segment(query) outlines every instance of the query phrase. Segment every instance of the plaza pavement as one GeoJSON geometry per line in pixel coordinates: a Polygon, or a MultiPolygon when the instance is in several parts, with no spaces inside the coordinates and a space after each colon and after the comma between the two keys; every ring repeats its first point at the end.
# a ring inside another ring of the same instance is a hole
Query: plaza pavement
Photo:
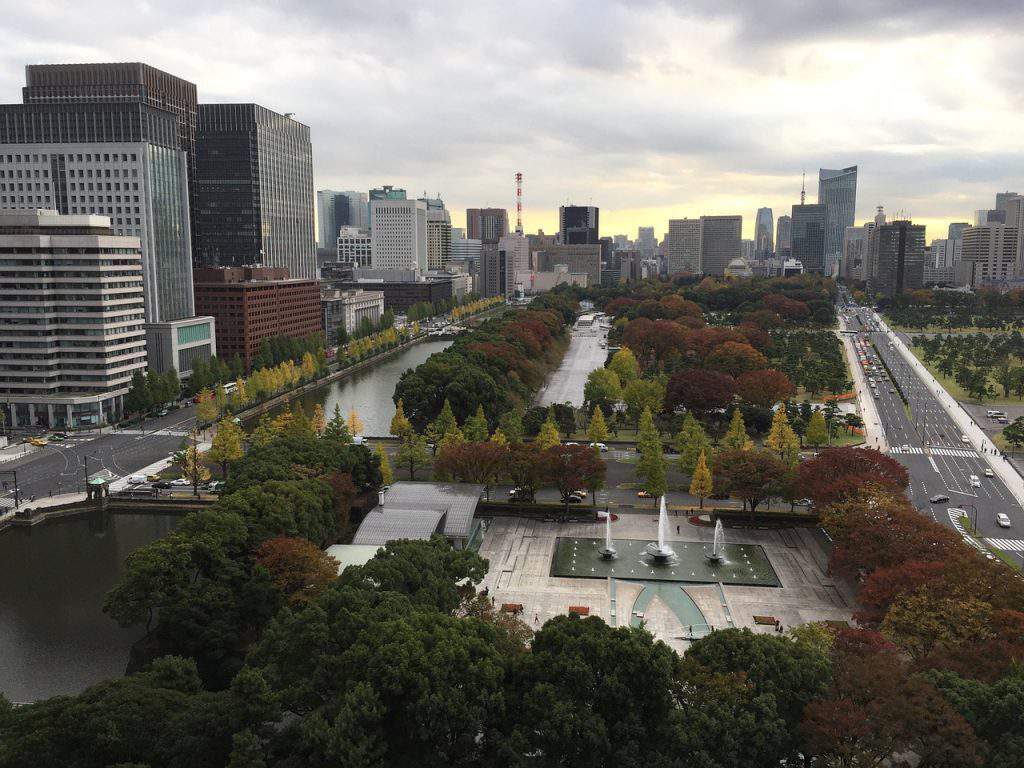
{"type": "MultiPolygon", "coordinates": [[[[480,554],[489,560],[489,571],[483,582],[499,607],[506,603],[523,604],[522,620],[536,630],[554,616],[567,614],[570,606],[584,606],[613,626],[630,626],[633,605],[645,582],[619,579],[562,578],[549,575],[557,537],[604,538],[604,524],[596,521],[565,523],[545,522],[512,517],[493,517],[481,543],[480,554]]],[[[727,543],[762,545],[782,584],[782,588],[732,586],[715,584],[678,584],[704,614],[706,624],[715,628],[748,627],[757,632],[773,632],[773,627],[754,625],[754,614],[778,617],[784,628],[808,622],[829,620],[851,622],[854,605],[852,589],[827,574],[827,556],[809,529],[756,530],[752,529],[725,529],[727,543]]],[[[643,616],[648,631],[681,653],[689,646],[689,630],[660,598],[655,597],[643,616]]],[[[656,538],[656,515],[623,515],[612,524],[612,537],[648,540],[656,538]]],[[[670,541],[712,541],[712,528],[691,525],[685,517],[670,517],[670,541]]]]}

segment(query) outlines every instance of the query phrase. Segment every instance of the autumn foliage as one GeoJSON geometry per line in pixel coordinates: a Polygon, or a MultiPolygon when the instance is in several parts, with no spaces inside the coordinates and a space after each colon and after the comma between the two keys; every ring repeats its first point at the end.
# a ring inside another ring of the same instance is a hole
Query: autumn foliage
{"type": "Polygon", "coordinates": [[[798,484],[804,496],[810,498],[818,507],[845,499],[866,486],[874,486],[882,490],[894,493],[902,493],[909,483],[909,478],[906,468],[898,462],[873,449],[855,448],[828,448],[819,452],[815,458],[802,463],[800,467],[798,484]]]}
{"type": "Polygon", "coordinates": [[[316,596],[337,577],[337,562],[313,543],[303,538],[281,536],[264,541],[255,551],[255,563],[269,571],[273,585],[292,603],[307,601],[316,596]]]}

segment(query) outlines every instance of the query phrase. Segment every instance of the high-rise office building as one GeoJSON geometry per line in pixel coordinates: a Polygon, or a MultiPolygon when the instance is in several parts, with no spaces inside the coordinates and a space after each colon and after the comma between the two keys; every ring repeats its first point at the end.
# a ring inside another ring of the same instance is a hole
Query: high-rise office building
{"type": "Polygon", "coordinates": [[[792,220],[790,216],[786,215],[780,215],[776,222],[775,254],[778,258],[784,260],[791,256],[792,242],[792,220]]]}
{"type": "Polygon", "coordinates": [[[146,321],[155,322],[176,320],[194,316],[186,153],[181,150],[178,119],[173,113],[135,100],[0,105],[0,209],[54,209],[64,215],[106,215],[115,234],[140,238],[141,242],[146,321]]]}
{"type": "Polygon", "coordinates": [[[0,405],[8,427],[43,426],[58,429],[114,423],[123,415],[123,400],[134,372],[147,369],[143,308],[142,248],[139,238],[114,235],[107,217],[90,215],[61,215],[52,210],[20,210],[0,212],[0,319],[0,405]]]}
{"type": "Polygon", "coordinates": [[[700,272],[706,275],[723,276],[730,262],[742,257],[742,216],[703,216],[699,219],[701,224],[700,247],[700,272]]]}
{"type": "Polygon", "coordinates": [[[559,211],[559,237],[561,244],[593,244],[599,242],[599,209],[594,206],[560,206],[559,211]]]}
{"type": "Polygon", "coordinates": [[[341,227],[367,228],[368,198],[367,192],[320,190],[317,194],[317,244],[319,249],[332,249],[341,227]]]}
{"type": "Polygon", "coordinates": [[[178,146],[186,155],[190,208],[195,208],[196,148],[196,135],[198,120],[197,89],[195,84],[140,62],[36,65],[26,65],[26,85],[23,89],[23,104],[87,102],[133,102],[170,112],[177,118],[178,146]]]}
{"type": "Polygon", "coordinates": [[[586,244],[570,245],[558,244],[540,249],[533,254],[536,272],[549,272],[554,271],[557,265],[565,265],[571,274],[587,274],[587,287],[595,287],[601,285],[601,271],[602,257],[600,244],[586,244]]]}
{"type": "Polygon", "coordinates": [[[771,257],[774,253],[773,226],[773,213],[771,208],[763,207],[757,210],[754,241],[755,245],[755,255],[758,260],[765,260],[771,257]]]}
{"type": "Polygon", "coordinates": [[[496,243],[503,237],[509,233],[507,210],[499,208],[469,208],[466,212],[467,219],[466,238],[479,240],[483,243],[496,243]]]}
{"type": "Polygon", "coordinates": [[[530,243],[527,236],[520,234],[512,233],[502,238],[499,242],[499,249],[505,252],[510,261],[509,266],[513,273],[529,272],[530,268],[530,243]]]}
{"type": "Polygon", "coordinates": [[[481,255],[481,248],[482,242],[478,239],[471,239],[467,238],[465,229],[461,228],[452,228],[451,235],[451,258],[453,261],[470,262],[479,262],[481,255]]]}
{"type": "Polygon", "coordinates": [[[962,248],[963,242],[962,238],[954,239],[945,238],[933,240],[931,244],[931,266],[935,268],[953,268],[962,259],[962,248]]]}
{"type": "Polygon", "coordinates": [[[337,254],[337,263],[342,264],[347,264],[360,268],[371,268],[372,262],[371,236],[369,229],[354,227],[342,226],[339,230],[336,242],[337,254]]]}
{"type": "Polygon", "coordinates": [[[451,221],[449,212],[443,207],[432,207],[428,204],[426,212],[426,264],[428,270],[444,270],[451,261],[452,247],[451,221]]]}
{"type": "Polygon", "coordinates": [[[654,257],[656,246],[656,241],[654,235],[654,227],[642,226],[638,228],[638,236],[635,249],[639,250],[642,259],[648,259],[654,257]]]}
{"type": "Polygon", "coordinates": [[[1017,275],[1018,247],[1018,228],[999,223],[989,223],[979,226],[966,228],[963,233],[961,261],[963,268],[964,282],[974,287],[981,285],[1001,283],[1017,275]]]}
{"type": "Polygon", "coordinates": [[[370,199],[370,224],[372,268],[376,270],[403,270],[416,269],[422,272],[427,271],[427,208],[425,203],[419,200],[389,199],[370,199]]]}
{"type": "Polygon", "coordinates": [[[683,218],[669,220],[668,245],[668,275],[683,273],[700,274],[700,256],[701,250],[700,243],[701,223],[700,219],[683,218]]]}
{"type": "Polygon", "coordinates": [[[923,285],[923,274],[925,263],[925,225],[916,225],[908,220],[895,220],[875,227],[870,233],[869,248],[869,273],[867,281],[869,289],[886,297],[891,298],[906,291],[920,289],[923,285]]]}
{"type": "Polygon", "coordinates": [[[825,237],[827,214],[825,204],[792,205],[791,242],[791,254],[794,259],[800,261],[805,271],[823,273],[825,265],[825,237]]]}
{"type": "Polygon", "coordinates": [[[961,239],[963,231],[972,226],[966,222],[949,223],[947,237],[950,239],[961,239]]]}
{"type": "Polygon", "coordinates": [[[840,274],[844,279],[861,281],[865,279],[867,263],[867,251],[870,233],[874,226],[873,222],[863,226],[855,226],[847,227],[844,235],[843,250],[840,267],[840,274]]]}
{"type": "MultiPolygon", "coordinates": [[[[1004,212],[1004,217],[1008,215],[1008,211],[1011,201],[1022,197],[1018,192],[1005,191],[996,194],[995,199],[995,207],[996,209],[1004,212]]],[[[1006,223],[1010,223],[1008,220],[1006,223]]]]}
{"type": "Polygon", "coordinates": [[[287,268],[292,279],[317,278],[312,161],[309,127],[289,117],[252,103],[200,105],[197,138],[196,208],[192,211],[198,240],[197,261],[210,266],[235,266],[256,265],[287,268]]]}
{"type": "Polygon", "coordinates": [[[847,227],[853,226],[855,218],[857,178],[857,165],[841,169],[819,169],[818,203],[824,205],[826,210],[823,266],[838,262],[841,255],[843,238],[847,227]]]}

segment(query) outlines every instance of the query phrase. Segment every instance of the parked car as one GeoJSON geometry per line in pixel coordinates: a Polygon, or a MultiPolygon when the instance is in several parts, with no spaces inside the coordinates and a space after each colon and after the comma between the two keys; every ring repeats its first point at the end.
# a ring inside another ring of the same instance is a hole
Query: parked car
{"type": "Polygon", "coordinates": [[[153,483],[152,487],[158,489],[169,489],[173,487],[172,482],[165,480],[161,480],[153,483]]]}
{"type": "Polygon", "coordinates": [[[947,494],[937,494],[930,497],[930,502],[934,504],[940,503],[944,503],[949,502],[950,498],[947,494]]]}
{"type": "Polygon", "coordinates": [[[573,504],[577,504],[581,503],[585,500],[578,496],[570,494],[566,499],[566,503],[573,504]]]}
{"type": "Polygon", "coordinates": [[[529,502],[532,500],[530,495],[526,489],[516,487],[511,489],[508,494],[510,502],[529,502]]]}
{"type": "Polygon", "coordinates": [[[589,447],[595,447],[601,452],[608,452],[608,447],[606,444],[599,442],[592,442],[589,447]]]}
{"type": "Polygon", "coordinates": [[[1012,524],[1009,516],[1004,513],[996,513],[996,521],[999,526],[1005,528],[1010,528],[1012,524]]]}
{"type": "Polygon", "coordinates": [[[146,476],[147,482],[155,483],[160,482],[162,479],[159,474],[151,474],[146,476]]]}
{"type": "Polygon", "coordinates": [[[147,483],[147,477],[144,475],[135,474],[137,475],[131,475],[128,479],[128,483],[131,485],[141,485],[147,483]]]}
{"type": "Polygon", "coordinates": [[[188,486],[192,484],[187,478],[178,478],[171,481],[171,485],[177,487],[188,486]]]}
{"type": "Polygon", "coordinates": [[[212,493],[220,493],[223,489],[225,485],[224,481],[211,481],[207,486],[207,490],[212,493]]]}

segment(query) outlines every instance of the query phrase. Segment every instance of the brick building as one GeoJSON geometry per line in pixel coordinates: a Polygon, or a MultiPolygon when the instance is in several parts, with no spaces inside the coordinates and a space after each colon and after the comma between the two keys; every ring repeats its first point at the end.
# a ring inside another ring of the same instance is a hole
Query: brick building
{"type": "Polygon", "coordinates": [[[322,331],[320,286],[316,279],[290,279],[288,269],[281,267],[232,267],[226,268],[204,267],[194,269],[194,285],[197,314],[213,316],[216,321],[216,344],[219,357],[228,361],[238,354],[248,371],[264,340],[278,336],[305,338],[322,331]]]}

